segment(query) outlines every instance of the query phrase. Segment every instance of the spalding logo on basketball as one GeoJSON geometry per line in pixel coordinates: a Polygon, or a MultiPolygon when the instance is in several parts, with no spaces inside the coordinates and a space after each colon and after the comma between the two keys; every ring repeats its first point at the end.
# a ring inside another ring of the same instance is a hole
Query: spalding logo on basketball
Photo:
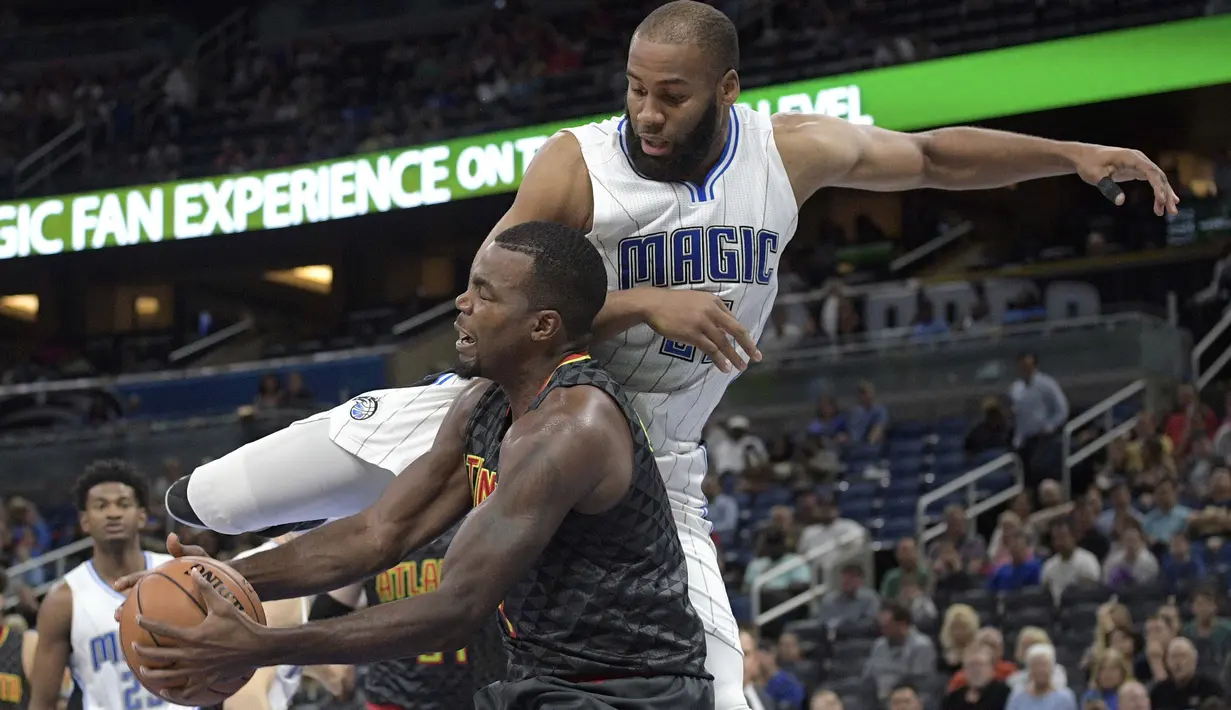
{"type": "Polygon", "coordinates": [[[361,396],[355,399],[350,410],[350,416],[355,420],[365,420],[371,417],[376,413],[379,401],[372,397],[366,396],[361,396]]]}

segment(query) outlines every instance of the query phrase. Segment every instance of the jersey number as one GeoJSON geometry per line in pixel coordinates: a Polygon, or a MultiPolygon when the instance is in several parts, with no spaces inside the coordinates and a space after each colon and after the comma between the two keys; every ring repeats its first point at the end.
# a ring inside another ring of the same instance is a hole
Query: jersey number
{"type": "MultiPolygon", "coordinates": [[[[683,360],[690,362],[694,362],[696,357],[696,350],[695,346],[682,343],[664,338],[660,347],[660,353],[667,356],[683,360]]],[[[729,310],[733,310],[733,300],[723,300],[723,302],[729,310]]],[[[702,358],[702,364],[712,364],[712,358],[707,355],[702,358]]]]}
{"type": "Polygon", "coordinates": [[[140,684],[131,671],[125,670],[120,677],[123,685],[123,695],[125,710],[140,710],[163,706],[166,702],[147,691],[140,684]]]}
{"type": "MultiPolygon", "coordinates": [[[[429,665],[441,665],[444,661],[444,652],[438,652],[431,654],[423,654],[417,657],[418,664],[429,665]]],[[[463,665],[468,663],[466,648],[456,651],[456,662],[463,665]]]]}

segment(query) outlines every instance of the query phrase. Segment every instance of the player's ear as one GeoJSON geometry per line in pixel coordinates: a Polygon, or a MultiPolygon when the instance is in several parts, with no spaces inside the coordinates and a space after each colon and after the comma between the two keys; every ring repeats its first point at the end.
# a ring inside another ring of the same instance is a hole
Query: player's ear
{"type": "Polygon", "coordinates": [[[85,511],[79,511],[78,518],[79,526],[84,534],[89,535],[89,528],[88,517],[85,511]]]}
{"type": "Polygon", "coordinates": [[[140,528],[144,528],[148,521],[148,510],[144,507],[139,507],[137,515],[138,523],[140,528]]]}
{"type": "Polygon", "coordinates": [[[532,333],[532,339],[536,341],[547,341],[554,338],[563,331],[563,321],[558,311],[552,310],[543,310],[537,312],[537,317],[534,329],[532,333]]]}
{"type": "Polygon", "coordinates": [[[733,69],[729,69],[724,74],[721,79],[718,90],[720,100],[724,108],[728,108],[737,102],[740,92],[740,84],[738,73],[733,69]]]}

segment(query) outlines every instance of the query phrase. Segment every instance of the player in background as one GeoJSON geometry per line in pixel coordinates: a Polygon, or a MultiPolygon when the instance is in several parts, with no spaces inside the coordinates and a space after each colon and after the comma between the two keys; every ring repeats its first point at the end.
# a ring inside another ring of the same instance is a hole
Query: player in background
{"type": "MultiPolygon", "coordinates": [[[[630,44],[625,116],[559,132],[542,146],[527,169],[513,205],[492,231],[492,236],[522,222],[551,221],[582,229],[603,254],[610,293],[595,325],[594,357],[629,391],[648,432],[670,495],[686,556],[693,603],[706,625],[709,671],[715,676],[719,710],[743,709],[741,649],[710,535],[701,484],[709,469],[700,433],[731,381],[758,353],[755,346],[776,298],[778,260],[796,230],[799,206],[822,188],[837,187],[893,192],[925,188],[952,190],[990,189],[1039,178],[1075,174],[1119,205],[1125,199],[1115,182],[1145,179],[1153,188],[1155,214],[1175,214],[1178,199],[1162,171],[1139,151],[964,127],[905,134],[820,115],[780,114],[771,117],[735,104],[740,96],[738,36],[732,21],[709,4],[678,0],[657,8],[638,27],[630,44]]],[[[170,490],[167,509],[181,521],[229,532],[343,515],[387,486],[403,463],[424,455],[461,383],[447,379],[422,387],[369,393],[304,425],[284,430],[197,470],[170,490]]]]}
{"type": "Polygon", "coordinates": [[[127,462],[103,459],[89,465],[73,487],[73,498],[79,512],[79,525],[93,543],[93,557],[67,573],[62,582],[50,591],[39,610],[37,625],[37,647],[32,666],[30,710],[57,710],[65,669],[70,670],[76,686],[82,692],[83,710],[179,710],[173,705],[143,689],[131,672],[119,647],[119,626],[114,614],[126,598],[111,586],[118,578],[143,570],[150,570],[173,558],[169,555],[144,552],[140,545],[140,533],[147,520],[148,483],[127,462]]]}
{"type": "MultiPolygon", "coordinates": [[[[463,710],[474,707],[473,697],[477,690],[504,677],[506,660],[497,619],[493,617],[492,621],[481,626],[465,648],[367,664],[363,682],[363,691],[369,710],[463,710]]],[[[311,619],[321,620],[344,615],[361,608],[394,602],[434,592],[439,586],[444,556],[457,530],[456,526],[437,539],[414,552],[396,566],[366,581],[317,597],[312,607],[311,619]]]]}
{"type": "MultiPolygon", "coordinates": [[[[288,710],[303,678],[310,677],[321,683],[331,695],[337,698],[347,697],[353,688],[354,669],[350,666],[337,665],[301,667],[300,666],[260,667],[244,686],[222,704],[222,710],[288,710]]],[[[306,598],[272,600],[263,604],[269,627],[283,628],[302,625],[309,620],[310,599],[306,598]]],[[[291,539],[292,533],[267,542],[234,557],[240,559],[273,548],[291,539]]]]}

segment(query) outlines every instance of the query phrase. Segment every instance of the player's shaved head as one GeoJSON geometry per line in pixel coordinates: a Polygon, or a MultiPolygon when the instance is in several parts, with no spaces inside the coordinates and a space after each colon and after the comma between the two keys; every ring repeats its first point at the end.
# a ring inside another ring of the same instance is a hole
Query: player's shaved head
{"type": "Polygon", "coordinates": [[[716,78],[732,70],[738,70],[739,60],[738,33],[732,21],[721,11],[707,4],[690,0],[674,0],[663,5],[649,14],[638,27],[633,38],[663,44],[692,44],[697,46],[710,64],[716,78]]]}
{"type": "Polygon", "coordinates": [[[588,338],[595,318],[604,304],[607,291],[605,267],[597,249],[582,231],[560,224],[548,222],[529,222],[514,226],[496,236],[494,243],[502,248],[528,255],[534,262],[529,281],[523,284],[527,299],[533,308],[555,310],[560,314],[567,337],[573,340],[588,338]]]}

